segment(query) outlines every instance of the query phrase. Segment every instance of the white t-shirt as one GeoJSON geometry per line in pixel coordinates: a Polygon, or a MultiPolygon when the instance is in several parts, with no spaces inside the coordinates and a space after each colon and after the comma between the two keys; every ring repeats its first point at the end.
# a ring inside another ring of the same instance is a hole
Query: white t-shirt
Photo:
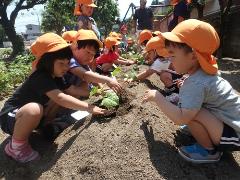
{"type": "Polygon", "coordinates": [[[150,69],[154,70],[158,73],[161,73],[163,71],[169,71],[170,61],[167,59],[163,59],[157,58],[150,67],[150,69]]]}

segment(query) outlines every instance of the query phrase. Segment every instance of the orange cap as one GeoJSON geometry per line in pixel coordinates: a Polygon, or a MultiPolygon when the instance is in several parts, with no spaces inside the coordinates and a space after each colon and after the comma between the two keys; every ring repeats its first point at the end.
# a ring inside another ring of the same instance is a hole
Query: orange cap
{"type": "Polygon", "coordinates": [[[95,3],[94,5],[94,0],[77,0],[78,5],[79,4],[83,4],[90,7],[97,7],[95,3]]]}
{"type": "Polygon", "coordinates": [[[159,56],[168,57],[169,57],[169,54],[166,48],[165,49],[164,39],[162,37],[158,36],[154,37],[152,37],[148,42],[146,45],[145,51],[147,52],[152,50],[156,50],[156,51],[159,56]]]}
{"type": "Polygon", "coordinates": [[[98,7],[94,4],[94,0],[76,0],[75,5],[74,11],[74,15],[77,15],[78,16],[82,14],[80,9],[80,5],[82,4],[90,7],[98,7]]]}
{"type": "Polygon", "coordinates": [[[75,39],[75,37],[77,33],[77,31],[67,31],[63,33],[62,36],[63,39],[68,42],[73,42],[75,39]]]}
{"type": "Polygon", "coordinates": [[[175,5],[179,3],[180,0],[171,0],[170,3],[170,4],[175,6],[175,5]]]}
{"type": "Polygon", "coordinates": [[[218,35],[214,28],[209,24],[205,22],[198,20],[194,19],[190,19],[184,21],[180,23],[170,32],[166,32],[161,34],[164,38],[174,42],[183,43],[185,43],[193,49],[197,56],[200,65],[203,70],[207,73],[211,75],[217,74],[218,68],[216,60],[216,59],[212,54],[216,51],[220,44],[220,40],[218,35]]]}
{"type": "Polygon", "coordinates": [[[115,45],[118,45],[122,42],[118,41],[115,37],[107,37],[104,42],[106,48],[110,49],[111,47],[115,45]]]}
{"type": "Polygon", "coordinates": [[[115,32],[110,32],[109,36],[112,37],[116,38],[115,39],[119,40],[123,39],[119,36],[119,34],[115,32]]]}
{"type": "Polygon", "coordinates": [[[100,48],[103,47],[102,42],[98,39],[96,35],[92,30],[88,30],[80,29],[75,36],[75,41],[88,40],[93,40],[97,41],[97,44],[98,42],[100,48]]]}
{"type": "Polygon", "coordinates": [[[146,40],[148,40],[152,38],[152,32],[149,30],[144,30],[140,32],[138,39],[138,43],[141,44],[146,40]]]}
{"type": "Polygon", "coordinates": [[[63,38],[58,35],[54,33],[47,33],[37,38],[35,42],[31,45],[30,50],[31,48],[32,53],[36,58],[36,60],[32,62],[32,67],[35,67],[42,55],[46,53],[51,52],[57,51],[66,47],[70,45],[63,39],[63,38]]]}

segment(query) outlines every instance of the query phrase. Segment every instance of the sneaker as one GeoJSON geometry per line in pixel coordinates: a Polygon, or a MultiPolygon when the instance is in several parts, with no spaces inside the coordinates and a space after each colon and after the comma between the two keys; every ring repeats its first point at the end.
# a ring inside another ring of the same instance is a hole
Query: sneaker
{"type": "Polygon", "coordinates": [[[40,156],[38,152],[32,149],[30,145],[27,143],[23,145],[17,149],[13,149],[12,146],[11,139],[5,147],[5,153],[10,157],[19,162],[24,163],[31,161],[40,159],[40,156]]]}
{"type": "Polygon", "coordinates": [[[203,147],[197,143],[193,145],[180,147],[178,151],[181,157],[182,157],[186,160],[190,162],[197,163],[211,163],[218,162],[220,159],[222,155],[222,152],[219,152],[215,150],[208,150],[203,147]]]}
{"type": "Polygon", "coordinates": [[[176,105],[178,104],[179,100],[179,95],[177,93],[173,93],[170,95],[166,96],[167,101],[168,101],[176,105]]]}

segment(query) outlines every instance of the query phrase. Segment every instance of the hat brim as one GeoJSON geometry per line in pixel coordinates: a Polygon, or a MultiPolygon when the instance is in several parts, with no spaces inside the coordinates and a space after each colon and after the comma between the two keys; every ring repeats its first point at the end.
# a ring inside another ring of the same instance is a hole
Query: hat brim
{"type": "Polygon", "coordinates": [[[88,7],[93,7],[94,8],[99,7],[93,3],[91,4],[87,4],[88,7]]]}
{"type": "Polygon", "coordinates": [[[165,32],[163,33],[162,33],[158,36],[161,36],[166,39],[171,41],[180,43],[184,43],[182,39],[174,33],[172,32],[165,32]]]}
{"type": "Polygon", "coordinates": [[[46,52],[52,52],[60,50],[69,46],[69,44],[65,43],[67,44],[60,44],[56,46],[55,46],[48,51],[46,52]]]}
{"type": "Polygon", "coordinates": [[[218,71],[218,66],[216,60],[217,59],[213,56],[209,54],[198,53],[200,52],[195,51],[197,57],[200,65],[203,71],[207,73],[208,74],[212,75],[216,75],[218,71]]]}
{"type": "Polygon", "coordinates": [[[99,45],[100,49],[101,48],[103,47],[103,43],[99,40],[97,39],[93,39],[85,38],[87,39],[84,38],[80,39],[82,38],[75,40],[77,41],[88,40],[92,40],[96,41],[99,45]]]}

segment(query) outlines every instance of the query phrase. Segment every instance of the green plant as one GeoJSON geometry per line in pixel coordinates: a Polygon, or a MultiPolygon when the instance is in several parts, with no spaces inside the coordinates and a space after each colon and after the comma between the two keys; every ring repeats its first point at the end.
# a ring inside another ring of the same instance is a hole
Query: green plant
{"type": "Polygon", "coordinates": [[[111,76],[115,77],[122,72],[121,68],[115,65],[113,65],[115,69],[114,69],[112,73],[111,71],[111,76]]]}
{"type": "Polygon", "coordinates": [[[119,98],[116,93],[112,91],[108,91],[104,96],[100,105],[106,107],[107,109],[111,109],[119,105],[119,98]]]}
{"type": "Polygon", "coordinates": [[[1,60],[0,61],[0,97],[5,96],[11,94],[14,89],[22,83],[29,74],[31,70],[31,64],[30,62],[32,61],[33,57],[29,57],[29,55],[19,55],[21,56],[17,56],[15,60],[9,64],[1,60]]]}
{"type": "Polygon", "coordinates": [[[129,81],[136,80],[137,75],[137,71],[135,69],[131,69],[130,71],[126,73],[124,77],[125,77],[124,80],[125,81],[129,81]]]}
{"type": "Polygon", "coordinates": [[[103,90],[103,89],[96,86],[93,86],[93,87],[90,92],[90,97],[95,95],[102,94],[103,90]]]}

